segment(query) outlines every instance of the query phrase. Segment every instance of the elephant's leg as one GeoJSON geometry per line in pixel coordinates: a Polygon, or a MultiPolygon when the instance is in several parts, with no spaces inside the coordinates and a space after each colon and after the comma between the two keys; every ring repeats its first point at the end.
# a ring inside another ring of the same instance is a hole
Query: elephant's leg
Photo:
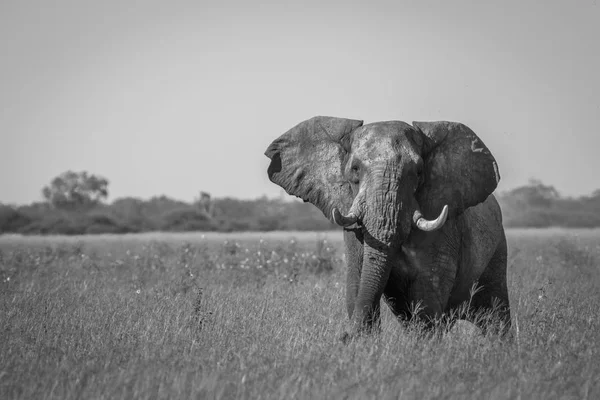
{"type": "Polygon", "coordinates": [[[432,258],[435,260],[442,259],[446,261],[438,264],[434,261],[422,265],[427,265],[410,284],[409,296],[408,300],[411,313],[418,312],[417,317],[425,323],[429,329],[444,316],[455,280],[456,262],[452,257],[442,257],[439,254],[432,258]]]}
{"type": "Polygon", "coordinates": [[[401,320],[406,321],[412,317],[409,306],[408,293],[410,288],[408,279],[401,272],[406,269],[399,262],[398,265],[394,265],[391,271],[383,296],[384,300],[394,315],[401,320]]]}
{"type": "Polygon", "coordinates": [[[438,321],[443,315],[445,305],[450,294],[448,293],[441,292],[437,286],[432,281],[437,277],[420,276],[411,286],[411,302],[410,306],[413,312],[418,312],[417,316],[421,320],[426,323],[427,327],[433,327],[436,321],[438,321]]]}
{"type": "MultiPolygon", "coordinates": [[[[478,283],[482,287],[480,291],[474,295],[471,301],[471,309],[476,312],[483,311],[490,311],[494,310],[503,326],[502,333],[507,333],[511,325],[510,306],[507,285],[507,246],[505,236],[502,241],[483,272],[478,283]]],[[[480,325],[485,330],[486,326],[485,321],[482,320],[480,325]]]]}
{"type": "Polygon", "coordinates": [[[407,274],[412,277],[409,288],[407,299],[411,311],[418,311],[418,317],[432,327],[435,321],[442,317],[447,308],[451,293],[455,285],[458,267],[459,236],[456,227],[451,222],[447,222],[446,226],[439,231],[434,233],[416,232],[410,236],[411,241],[403,246],[403,258],[408,269],[407,274]]]}
{"type": "Polygon", "coordinates": [[[347,268],[346,287],[346,305],[349,318],[351,319],[354,309],[356,299],[360,285],[360,281],[363,259],[363,239],[362,232],[357,229],[344,229],[344,236],[346,259],[347,268]]]}

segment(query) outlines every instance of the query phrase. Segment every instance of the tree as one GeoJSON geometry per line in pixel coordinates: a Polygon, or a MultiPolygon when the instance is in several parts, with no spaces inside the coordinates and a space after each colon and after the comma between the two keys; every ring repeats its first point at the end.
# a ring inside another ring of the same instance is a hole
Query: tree
{"type": "Polygon", "coordinates": [[[549,208],[557,201],[561,198],[557,190],[552,186],[544,185],[540,180],[534,179],[530,179],[529,184],[524,186],[518,187],[510,191],[504,196],[506,200],[513,202],[519,207],[532,207],[549,208]]]}
{"type": "Polygon", "coordinates": [[[77,173],[72,171],[66,171],[52,180],[50,184],[42,189],[43,197],[55,208],[72,210],[96,205],[108,196],[108,179],[94,175],[89,175],[85,171],[77,173]]]}
{"type": "Polygon", "coordinates": [[[590,197],[594,199],[600,199],[600,189],[596,189],[591,195],[590,197]]]}

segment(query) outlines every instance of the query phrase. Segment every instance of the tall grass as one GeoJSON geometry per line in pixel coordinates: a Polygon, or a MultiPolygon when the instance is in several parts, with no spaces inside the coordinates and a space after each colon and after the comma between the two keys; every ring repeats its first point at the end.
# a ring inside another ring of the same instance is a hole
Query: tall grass
{"type": "Polygon", "coordinates": [[[347,326],[344,302],[345,278],[341,234],[205,235],[201,234],[43,238],[0,237],[0,399],[25,398],[128,398],[477,398],[600,398],[600,322],[598,311],[600,305],[599,232],[509,231],[509,290],[512,308],[514,339],[509,342],[471,335],[459,330],[439,336],[422,334],[414,325],[400,326],[384,306],[381,334],[342,344],[338,339],[347,326]]]}

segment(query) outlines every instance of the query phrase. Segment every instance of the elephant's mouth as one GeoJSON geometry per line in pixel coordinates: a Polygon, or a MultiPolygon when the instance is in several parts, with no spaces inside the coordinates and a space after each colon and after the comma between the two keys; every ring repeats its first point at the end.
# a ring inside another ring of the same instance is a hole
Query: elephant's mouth
{"type": "MultiPolygon", "coordinates": [[[[440,214],[435,220],[428,220],[423,217],[421,211],[417,208],[414,212],[412,220],[414,226],[420,230],[428,232],[437,230],[443,226],[447,219],[448,215],[448,206],[445,205],[440,214]]],[[[339,226],[346,227],[356,223],[361,223],[364,216],[364,207],[361,207],[355,197],[355,200],[348,214],[344,215],[336,208],[334,207],[332,211],[332,216],[334,220],[339,226]]]]}

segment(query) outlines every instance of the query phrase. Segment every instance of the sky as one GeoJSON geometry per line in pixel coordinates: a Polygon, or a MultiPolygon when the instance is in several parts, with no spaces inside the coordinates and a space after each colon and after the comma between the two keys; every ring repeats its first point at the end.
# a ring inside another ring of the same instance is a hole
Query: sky
{"type": "Polygon", "coordinates": [[[0,4],[0,202],[22,204],[41,200],[41,188],[65,170],[86,171],[109,179],[110,201],[127,195],[146,199],[159,194],[190,202],[203,190],[215,197],[257,198],[282,196],[282,190],[268,180],[266,150],[270,142],[301,121],[320,115],[359,119],[367,123],[389,120],[415,121],[446,120],[462,122],[475,131],[495,156],[502,178],[497,190],[504,191],[525,184],[533,177],[556,187],[563,196],[581,196],[600,187],[600,0],[530,1],[313,1],[91,1],[3,0],[0,4]]]}

